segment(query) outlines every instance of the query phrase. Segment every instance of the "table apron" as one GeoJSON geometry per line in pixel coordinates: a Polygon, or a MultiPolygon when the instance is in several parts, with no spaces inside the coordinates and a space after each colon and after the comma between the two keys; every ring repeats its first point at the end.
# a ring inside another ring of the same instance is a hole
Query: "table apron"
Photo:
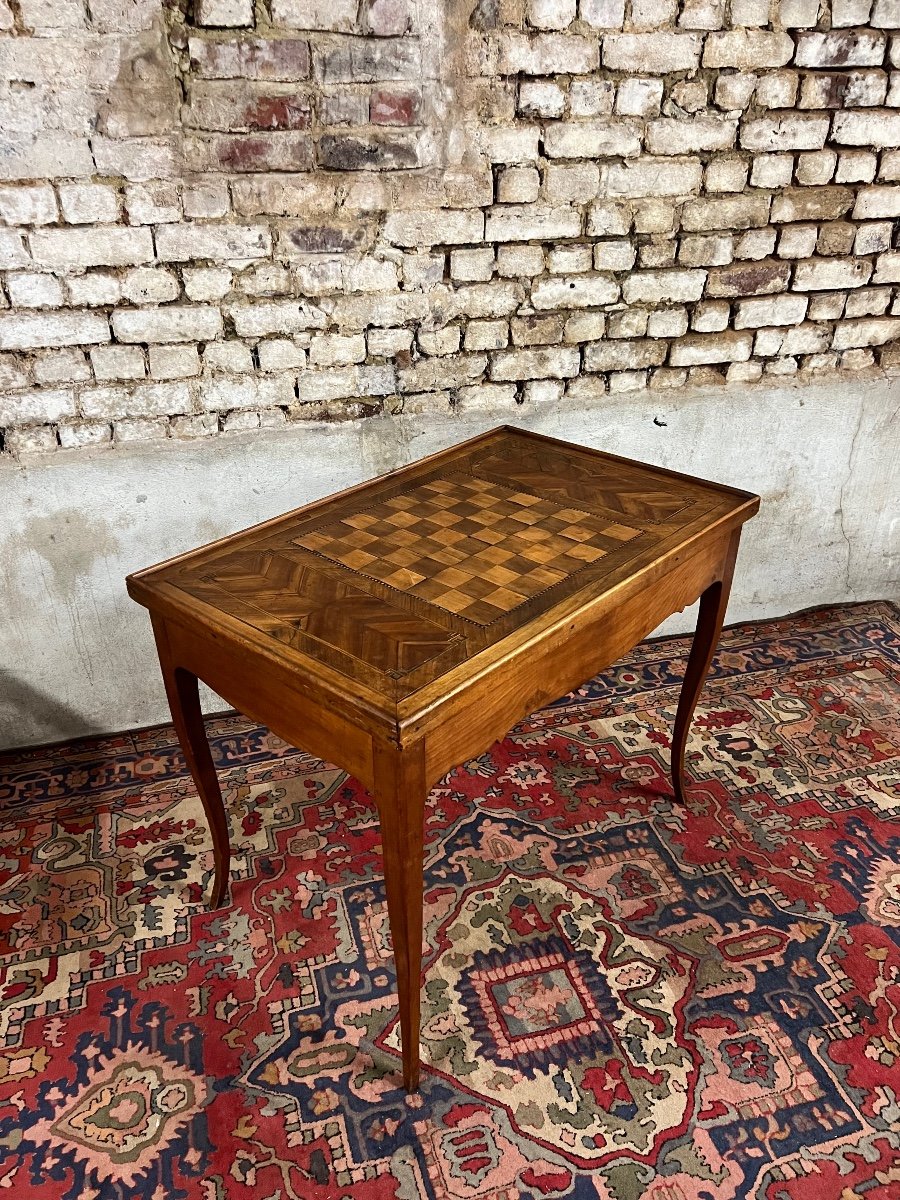
{"type": "Polygon", "coordinates": [[[268,662],[255,660],[251,649],[210,637],[197,628],[183,625],[168,617],[165,626],[176,663],[195,675],[241,713],[265,725],[290,744],[332,762],[346,770],[372,791],[374,783],[372,735],[333,710],[300,673],[281,672],[268,662]]]}

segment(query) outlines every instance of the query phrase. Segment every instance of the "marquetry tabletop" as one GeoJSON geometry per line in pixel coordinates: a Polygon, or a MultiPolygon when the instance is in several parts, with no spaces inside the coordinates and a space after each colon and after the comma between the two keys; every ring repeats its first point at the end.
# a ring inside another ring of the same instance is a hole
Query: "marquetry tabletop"
{"type": "Polygon", "coordinates": [[[344,692],[362,684],[387,714],[396,714],[398,703],[447,674],[522,631],[548,625],[583,600],[591,599],[687,543],[696,531],[745,519],[756,500],[744,492],[505,426],[481,437],[203,548],[132,578],[137,599],[156,588],[172,606],[220,622],[239,623],[246,635],[299,666],[313,659],[344,692]]]}

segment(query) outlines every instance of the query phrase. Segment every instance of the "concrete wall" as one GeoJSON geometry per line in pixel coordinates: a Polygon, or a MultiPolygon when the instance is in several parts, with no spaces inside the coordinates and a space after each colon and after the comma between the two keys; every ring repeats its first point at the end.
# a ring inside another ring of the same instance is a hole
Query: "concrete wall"
{"type": "MultiPolygon", "coordinates": [[[[421,416],[385,417],[331,425],[306,423],[279,431],[231,435],[196,443],[168,442],[110,449],[76,450],[0,464],[0,746],[24,745],[92,732],[127,729],[167,718],[146,612],[126,597],[125,574],[511,420],[552,435],[758,491],[764,499],[760,515],[746,527],[728,619],[766,618],[824,602],[900,597],[900,434],[900,385],[885,380],[852,385],[841,379],[829,385],[688,390],[655,396],[629,392],[588,408],[565,401],[557,406],[478,411],[441,419],[421,416]]],[[[670,631],[692,628],[693,614],[688,611],[665,624],[670,631]]]]}

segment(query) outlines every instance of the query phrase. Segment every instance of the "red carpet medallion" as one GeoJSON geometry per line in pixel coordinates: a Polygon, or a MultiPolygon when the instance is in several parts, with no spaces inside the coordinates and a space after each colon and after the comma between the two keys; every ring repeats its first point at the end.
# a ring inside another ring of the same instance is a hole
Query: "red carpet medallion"
{"type": "Polygon", "coordinates": [[[536,716],[433,790],[428,819],[422,1095],[407,1099],[400,1088],[394,986],[374,807],[358,784],[238,717],[210,722],[236,849],[230,907],[213,915],[203,908],[212,855],[201,812],[169,729],[92,740],[0,759],[0,1193],[37,1200],[556,1200],[732,1200],[897,1200],[900,1188],[900,613],[887,604],[866,604],[727,631],[689,746],[690,807],[678,812],[670,799],[667,746],[688,640],[649,642],[593,683],[536,716]]]}

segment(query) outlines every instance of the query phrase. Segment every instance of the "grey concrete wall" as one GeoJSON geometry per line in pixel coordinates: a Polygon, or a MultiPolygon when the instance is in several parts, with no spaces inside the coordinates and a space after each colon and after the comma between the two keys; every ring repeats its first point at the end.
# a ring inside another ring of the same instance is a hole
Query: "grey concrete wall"
{"type": "MultiPolygon", "coordinates": [[[[335,425],[300,424],[283,431],[233,435],[202,442],[167,442],[112,449],[77,450],[0,466],[0,746],[20,746],[94,732],[122,730],[161,721],[167,714],[146,612],[128,599],[123,582],[127,573],[395,467],[508,420],[510,414],[486,411],[453,418],[386,417],[335,425]]],[[[607,397],[601,405],[519,409],[513,419],[534,430],[756,491],[764,498],[760,514],[745,530],[728,620],[774,616],[825,602],[900,597],[900,383],[862,379],[853,387],[843,376],[830,385],[716,389],[655,396],[640,392],[607,397]]],[[[668,620],[664,632],[692,628],[693,612],[668,620]]],[[[206,704],[223,708],[210,694],[206,704]]]]}

